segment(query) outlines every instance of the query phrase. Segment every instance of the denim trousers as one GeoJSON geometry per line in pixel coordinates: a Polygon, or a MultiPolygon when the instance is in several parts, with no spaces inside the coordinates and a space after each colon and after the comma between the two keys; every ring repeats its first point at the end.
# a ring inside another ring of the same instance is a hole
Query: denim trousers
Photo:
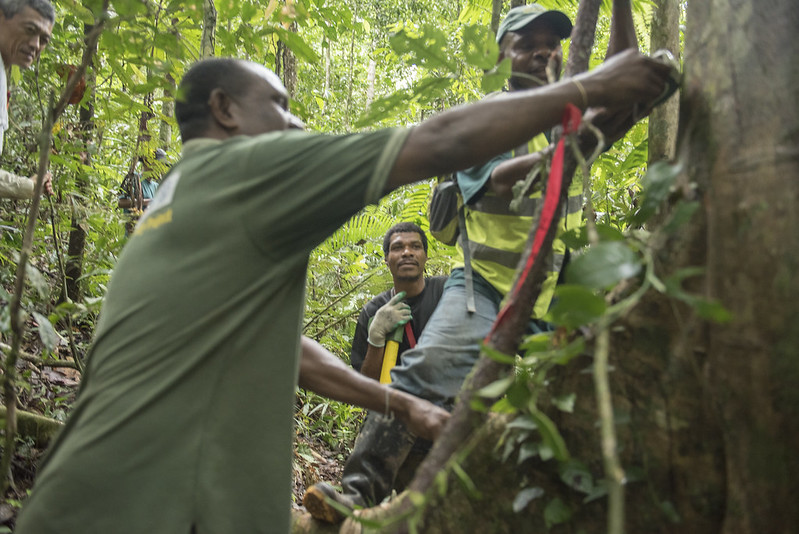
{"type": "Polygon", "coordinates": [[[421,335],[415,348],[404,351],[401,363],[391,371],[391,387],[425,399],[450,411],[463,382],[479,357],[480,343],[487,335],[498,313],[498,307],[495,295],[489,295],[476,283],[474,290],[476,312],[470,314],[466,308],[466,290],[464,286],[447,286],[435,310],[421,335]]]}

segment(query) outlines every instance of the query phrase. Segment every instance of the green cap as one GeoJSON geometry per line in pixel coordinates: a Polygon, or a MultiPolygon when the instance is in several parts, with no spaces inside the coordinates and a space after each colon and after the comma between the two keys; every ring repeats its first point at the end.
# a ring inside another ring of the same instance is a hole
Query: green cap
{"type": "Polygon", "coordinates": [[[497,33],[497,43],[501,42],[506,33],[511,32],[515,32],[530,24],[534,20],[540,18],[549,22],[562,39],[570,36],[572,29],[572,24],[568,16],[561,12],[556,10],[549,10],[538,4],[530,4],[512,8],[499,26],[497,33]]]}

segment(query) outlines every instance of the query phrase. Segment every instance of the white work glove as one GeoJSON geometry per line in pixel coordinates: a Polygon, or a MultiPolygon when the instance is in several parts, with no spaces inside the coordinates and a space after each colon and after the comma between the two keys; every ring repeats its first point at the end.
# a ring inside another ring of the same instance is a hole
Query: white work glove
{"type": "Polygon", "coordinates": [[[386,336],[395,330],[397,326],[402,325],[410,321],[412,317],[410,308],[406,303],[402,302],[406,294],[404,291],[397,294],[377,311],[369,327],[367,342],[376,347],[381,347],[385,346],[386,336]]]}

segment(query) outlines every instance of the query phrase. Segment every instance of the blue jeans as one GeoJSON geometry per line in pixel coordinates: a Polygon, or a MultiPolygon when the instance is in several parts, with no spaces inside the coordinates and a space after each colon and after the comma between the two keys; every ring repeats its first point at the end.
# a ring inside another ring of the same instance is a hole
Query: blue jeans
{"type": "Polygon", "coordinates": [[[489,332],[498,312],[496,295],[490,295],[475,283],[474,292],[476,313],[469,313],[466,308],[466,288],[460,285],[446,287],[415,348],[405,351],[402,356],[402,363],[391,371],[392,387],[428,400],[437,405],[451,410],[463,382],[479,357],[479,344],[489,332]]]}

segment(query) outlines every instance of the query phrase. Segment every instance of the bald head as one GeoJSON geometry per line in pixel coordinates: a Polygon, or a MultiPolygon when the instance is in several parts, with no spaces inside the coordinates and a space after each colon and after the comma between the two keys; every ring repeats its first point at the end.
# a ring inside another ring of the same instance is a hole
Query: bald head
{"type": "Polygon", "coordinates": [[[285,88],[274,72],[256,63],[230,58],[211,58],[199,62],[192,66],[183,78],[178,89],[175,112],[183,142],[202,137],[223,138],[235,135],[255,135],[270,131],[301,127],[302,122],[288,112],[288,96],[285,88]]]}

